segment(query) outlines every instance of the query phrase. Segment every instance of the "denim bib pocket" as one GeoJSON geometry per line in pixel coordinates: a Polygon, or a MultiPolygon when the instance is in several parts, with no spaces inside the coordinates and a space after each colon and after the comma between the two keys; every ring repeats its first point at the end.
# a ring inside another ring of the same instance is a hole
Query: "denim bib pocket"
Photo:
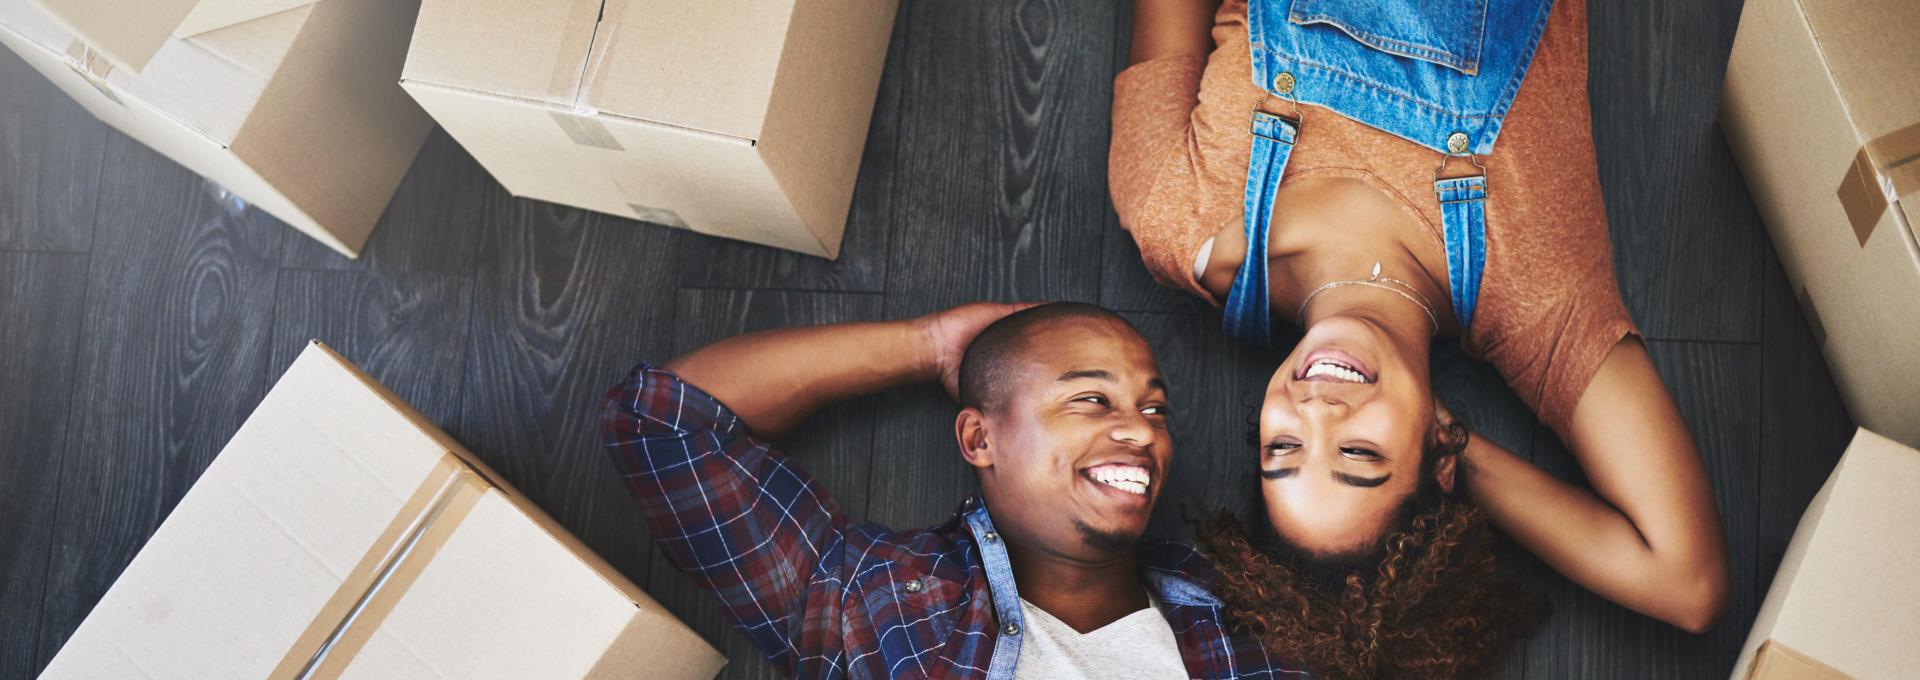
{"type": "Polygon", "coordinates": [[[1444,2],[1409,0],[1293,0],[1288,13],[1288,22],[1303,26],[1322,24],[1331,26],[1356,41],[1391,55],[1433,63],[1469,75],[1477,75],[1480,69],[1488,0],[1451,0],[1444,2]]]}

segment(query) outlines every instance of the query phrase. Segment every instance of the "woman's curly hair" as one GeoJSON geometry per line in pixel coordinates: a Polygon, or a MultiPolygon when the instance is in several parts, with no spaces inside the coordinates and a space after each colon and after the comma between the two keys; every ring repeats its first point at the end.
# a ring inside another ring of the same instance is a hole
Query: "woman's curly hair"
{"type": "Polygon", "coordinates": [[[1547,599],[1528,584],[1529,564],[1505,538],[1494,533],[1480,507],[1439,491],[1431,476],[1435,459],[1464,449],[1464,429],[1440,428],[1426,448],[1421,491],[1415,492],[1373,552],[1363,559],[1319,558],[1289,546],[1269,528],[1255,493],[1246,521],[1227,512],[1215,516],[1201,527],[1199,543],[1213,559],[1219,578],[1214,587],[1235,627],[1253,634],[1274,654],[1298,661],[1317,676],[1344,679],[1465,677],[1494,670],[1516,640],[1530,636],[1548,613],[1547,599]]]}

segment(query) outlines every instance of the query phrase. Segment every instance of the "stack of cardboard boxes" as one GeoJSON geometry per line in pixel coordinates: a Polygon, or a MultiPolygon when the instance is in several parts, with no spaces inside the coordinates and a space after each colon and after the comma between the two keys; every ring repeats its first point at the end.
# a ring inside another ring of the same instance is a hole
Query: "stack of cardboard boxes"
{"type": "Polygon", "coordinates": [[[1920,3],[1909,0],[1747,0],[1728,67],[1718,117],[1851,415],[1871,432],[1862,430],[1802,519],[1732,677],[1765,680],[1909,677],[1920,667],[1920,584],[1911,577],[1920,559],[1920,534],[1911,524],[1920,510],[1920,442],[1920,246],[1914,227],[1920,223],[1920,19],[1920,3]]]}

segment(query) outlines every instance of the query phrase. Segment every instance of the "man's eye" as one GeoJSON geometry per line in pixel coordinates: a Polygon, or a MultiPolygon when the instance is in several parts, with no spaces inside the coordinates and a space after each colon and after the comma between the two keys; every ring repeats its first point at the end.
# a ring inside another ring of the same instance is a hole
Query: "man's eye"
{"type": "Polygon", "coordinates": [[[1087,395],[1074,400],[1091,403],[1103,406],[1105,406],[1109,403],[1105,397],[1097,395],[1087,395]]]}
{"type": "Polygon", "coordinates": [[[1378,453],[1364,448],[1358,448],[1342,447],[1341,452],[1349,458],[1362,461],[1376,461],[1381,459],[1378,453]]]}
{"type": "Polygon", "coordinates": [[[1157,405],[1143,408],[1141,413],[1149,415],[1156,415],[1165,416],[1170,413],[1170,408],[1165,405],[1157,405]]]}

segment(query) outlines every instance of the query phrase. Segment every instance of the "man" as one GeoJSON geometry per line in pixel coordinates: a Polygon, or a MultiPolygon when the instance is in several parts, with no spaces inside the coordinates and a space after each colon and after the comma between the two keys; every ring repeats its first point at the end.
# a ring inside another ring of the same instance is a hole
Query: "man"
{"type": "Polygon", "coordinates": [[[717,596],[738,628],[777,666],[798,677],[1211,678],[1294,676],[1250,639],[1231,636],[1205,583],[1209,565],[1184,543],[1137,546],[1171,463],[1166,385],[1142,336],[1120,316],[1090,304],[1058,303],[1033,307],[981,303],[906,321],[793,328],[734,337],[657,367],[642,364],[609,393],[601,427],[606,446],[646,511],[655,541],[675,565],[717,596]],[[902,532],[850,520],[809,475],[767,444],[827,404],[905,384],[940,379],[964,406],[954,424],[961,457],[976,470],[982,491],[942,525],[902,532]]]}

